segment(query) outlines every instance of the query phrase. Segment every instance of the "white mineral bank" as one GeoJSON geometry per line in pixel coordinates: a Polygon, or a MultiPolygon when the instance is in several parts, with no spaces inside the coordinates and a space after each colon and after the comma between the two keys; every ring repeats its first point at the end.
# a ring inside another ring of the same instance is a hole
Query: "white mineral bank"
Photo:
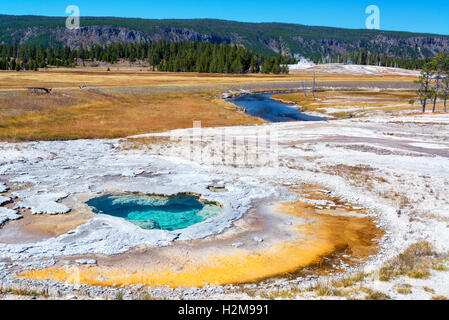
{"type": "Polygon", "coordinates": [[[421,73],[418,71],[399,68],[378,66],[367,65],[345,64],[336,63],[322,64],[317,65],[311,61],[302,57],[299,62],[295,64],[288,65],[289,70],[293,71],[296,70],[301,70],[309,72],[315,72],[319,74],[325,73],[326,74],[338,74],[361,75],[374,75],[378,76],[387,75],[403,75],[405,76],[410,75],[417,76],[421,73]]]}
{"type": "Polygon", "coordinates": [[[0,192],[4,192],[8,190],[7,186],[3,183],[1,181],[0,184],[0,192]]]}
{"type": "Polygon", "coordinates": [[[11,198],[9,197],[4,196],[0,195],[0,205],[2,205],[11,201],[11,198]]]}
{"type": "Polygon", "coordinates": [[[22,218],[22,216],[18,214],[16,210],[0,207],[0,226],[1,226],[6,222],[10,220],[16,220],[22,218]]]}
{"type": "MultiPolygon", "coordinates": [[[[447,252],[449,248],[449,234],[446,221],[449,217],[449,144],[449,115],[426,115],[393,117],[381,116],[360,119],[328,121],[317,123],[297,122],[227,128],[226,132],[231,138],[244,136],[253,141],[262,128],[279,131],[279,167],[275,168],[201,164],[181,156],[190,144],[176,143],[147,150],[120,151],[119,140],[90,140],[38,142],[13,144],[0,143],[0,174],[7,184],[16,182],[31,183],[30,188],[14,192],[21,200],[17,205],[41,214],[62,213],[71,210],[89,209],[84,203],[87,199],[109,192],[138,192],[170,195],[182,192],[198,193],[205,199],[220,202],[223,206],[222,213],[214,218],[178,231],[144,230],[120,218],[100,214],[74,230],[55,238],[34,243],[18,244],[0,244],[0,259],[24,260],[67,255],[95,254],[112,254],[124,252],[133,247],[146,244],[153,246],[170,245],[175,239],[186,240],[204,237],[223,231],[250,208],[254,199],[277,198],[288,201],[300,199],[300,195],[290,192],[290,187],[305,183],[321,185],[344,199],[369,209],[369,213],[386,232],[381,244],[381,252],[365,264],[368,271],[402,251],[411,244],[423,240],[431,242],[439,252],[447,252]],[[367,174],[386,182],[371,184],[369,190],[364,183],[355,183],[344,177],[333,174],[332,168],[343,166],[370,168],[367,174]],[[228,192],[213,192],[207,187],[223,180],[228,192]],[[402,199],[407,199],[408,205],[404,207],[402,199]]],[[[215,136],[222,134],[224,128],[204,128],[203,143],[212,143],[215,136]]],[[[188,136],[192,130],[186,129],[160,134],[166,137],[172,134],[188,136]]],[[[17,218],[16,214],[3,208],[1,217],[17,218]]],[[[243,145],[237,144],[237,152],[244,153],[243,145]]]]}
{"type": "Polygon", "coordinates": [[[221,213],[217,216],[182,230],[173,231],[157,230],[144,230],[122,219],[106,215],[97,215],[87,223],[61,236],[35,243],[19,244],[0,244],[0,258],[8,257],[15,260],[55,256],[93,253],[114,254],[126,251],[135,246],[144,245],[170,245],[174,239],[185,240],[200,238],[223,231],[250,208],[252,200],[274,194],[278,188],[271,184],[259,185],[258,181],[234,182],[227,192],[218,193],[208,190],[208,186],[218,178],[222,181],[235,179],[235,174],[219,173],[213,174],[210,167],[202,167],[184,160],[153,155],[147,152],[137,152],[125,153],[114,150],[119,140],[80,140],[70,141],[39,142],[15,144],[1,143],[3,163],[0,163],[0,173],[12,177],[11,182],[25,182],[34,184],[29,188],[12,193],[22,200],[16,203],[17,208],[29,208],[33,214],[63,214],[72,209],[89,209],[78,197],[90,198],[105,192],[138,192],[169,195],[184,192],[193,192],[210,201],[218,201],[222,206],[221,213]],[[143,172],[160,173],[148,177],[138,175],[143,172]],[[15,152],[18,147],[22,151],[19,158],[15,152]],[[11,159],[6,158],[11,149],[11,159]]]}

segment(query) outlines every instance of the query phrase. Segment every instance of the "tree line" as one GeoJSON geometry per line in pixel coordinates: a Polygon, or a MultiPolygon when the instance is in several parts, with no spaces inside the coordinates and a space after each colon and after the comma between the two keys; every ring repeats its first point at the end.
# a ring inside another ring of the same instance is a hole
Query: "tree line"
{"type": "Polygon", "coordinates": [[[441,99],[444,104],[444,112],[447,112],[447,101],[449,97],[449,53],[446,51],[441,51],[438,55],[423,65],[419,79],[415,82],[419,84],[419,88],[417,91],[418,99],[421,104],[423,114],[426,110],[426,107],[429,101],[432,105],[432,112],[436,112],[436,107],[437,99],[441,99]]]}
{"type": "Polygon", "coordinates": [[[410,69],[414,70],[417,69],[421,69],[426,62],[430,61],[430,59],[410,58],[407,59],[403,58],[399,58],[391,57],[385,54],[380,54],[371,52],[364,48],[359,50],[350,52],[346,54],[334,55],[333,56],[315,57],[313,60],[314,62],[319,64],[332,63],[355,64],[360,65],[368,65],[399,68],[410,69]]]}
{"type": "Polygon", "coordinates": [[[294,58],[285,56],[268,56],[261,54],[257,54],[253,51],[240,46],[225,44],[214,44],[206,42],[173,42],[162,40],[159,41],[136,43],[114,43],[102,46],[96,44],[85,49],[82,45],[76,49],[72,49],[66,46],[60,46],[45,48],[41,46],[17,45],[0,45],[0,70],[35,70],[49,66],[57,66],[72,67],[83,64],[88,61],[93,62],[104,62],[114,64],[121,60],[134,62],[138,60],[149,64],[153,70],[177,72],[228,73],[289,73],[286,65],[297,62],[294,58]]]}
{"type": "MultiPolygon", "coordinates": [[[[176,72],[231,73],[288,73],[287,64],[298,63],[295,58],[287,56],[270,56],[256,53],[244,47],[226,44],[215,44],[207,42],[172,42],[164,40],[150,42],[134,43],[114,43],[107,45],[93,45],[85,49],[81,44],[79,48],[73,49],[67,46],[57,46],[45,48],[41,46],[23,45],[0,45],[0,70],[35,70],[49,66],[75,67],[77,65],[82,65],[86,62],[103,62],[113,64],[121,60],[132,62],[139,61],[145,62],[154,70],[176,72]]],[[[397,67],[409,69],[421,69],[431,59],[402,59],[390,57],[384,54],[372,53],[366,49],[360,49],[346,54],[311,58],[316,63],[337,63],[397,67]]]]}

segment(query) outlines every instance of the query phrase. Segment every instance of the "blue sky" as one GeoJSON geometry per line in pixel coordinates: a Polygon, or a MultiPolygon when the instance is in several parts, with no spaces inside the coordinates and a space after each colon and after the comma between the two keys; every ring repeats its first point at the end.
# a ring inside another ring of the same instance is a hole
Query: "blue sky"
{"type": "Polygon", "coordinates": [[[37,1],[33,0],[0,0],[0,14],[11,14],[22,15],[27,14],[53,16],[65,16],[65,8],[69,5],[74,4],[80,8],[81,16],[107,16],[130,17],[161,19],[166,18],[212,18],[252,22],[282,22],[303,24],[308,25],[350,28],[365,28],[365,21],[367,17],[364,9],[369,5],[377,5],[380,9],[380,29],[385,30],[391,30],[436,33],[449,35],[449,0],[410,0],[406,1],[392,0],[343,0],[251,0],[247,1],[227,0],[168,0],[163,1],[127,0],[72,0],[68,1],[54,0],[37,1]]]}

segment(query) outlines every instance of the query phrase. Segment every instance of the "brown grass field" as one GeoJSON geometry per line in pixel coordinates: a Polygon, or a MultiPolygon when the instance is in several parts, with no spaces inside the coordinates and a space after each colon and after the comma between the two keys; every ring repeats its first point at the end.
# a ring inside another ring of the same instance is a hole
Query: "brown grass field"
{"type": "Polygon", "coordinates": [[[348,90],[328,90],[316,92],[314,98],[310,92],[305,95],[302,93],[294,93],[278,95],[273,95],[273,99],[292,104],[291,103],[300,105],[302,111],[312,111],[324,113],[328,107],[336,110],[332,115],[337,118],[342,117],[346,117],[351,114],[354,115],[359,112],[372,111],[394,112],[412,109],[419,109],[417,101],[413,106],[408,102],[416,97],[415,91],[396,91],[392,90],[374,91],[370,91],[354,89],[348,90]],[[358,108],[357,112],[346,110],[358,108]]]}
{"type": "MultiPolygon", "coordinates": [[[[191,127],[194,120],[201,120],[203,126],[226,126],[263,123],[263,120],[257,119],[240,112],[231,104],[219,98],[218,95],[230,89],[238,89],[247,87],[268,86],[279,88],[284,84],[298,83],[305,80],[312,81],[313,75],[307,73],[290,75],[234,75],[183,73],[168,73],[141,71],[136,69],[105,71],[94,69],[51,69],[46,71],[32,72],[0,72],[0,141],[55,140],[85,138],[111,138],[191,127]],[[29,87],[44,87],[53,89],[53,95],[40,95],[27,92],[29,87]],[[79,89],[83,84],[90,90],[79,89]]],[[[384,82],[411,82],[413,78],[402,76],[381,76],[319,75],[319,81],[384,82]]]]}
{"type": "MultiPolygon", "coordinates": [[[[15,90],[30,87],[71,88],[77,88],[84,83],[88,86],[93,87],[140,86],[191,86],[204,85],[208,86],[215,85],[230,85],[254,83],[286,82],[294,82],[306,80],[311,81],[313,78],[313,74],[305,72],[286,75],[242,74],[212,74],[190,73],[175,73],[140,71],[137,69],[104,71],[95,69],[64,69],[51,69],[44,71],[35,72],[31,71],[15,72],[11,71],[0,71],[0,90],[15,90]]],[[[352,81],[363,82],[380,81],[410,82],[414,78],[409,76],[398,76],[394,75],[374,76],[363,75],[357,76],[341,74],[321,74],[317,77],[317,81],[352,81]]]]}

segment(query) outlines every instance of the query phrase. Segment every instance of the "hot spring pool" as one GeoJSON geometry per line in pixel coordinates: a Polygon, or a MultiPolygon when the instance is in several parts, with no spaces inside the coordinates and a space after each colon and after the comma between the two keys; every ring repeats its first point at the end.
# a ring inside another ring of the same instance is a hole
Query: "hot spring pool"
{"type": "Polygon", "coordinates": [[[163,196],[124,194],[108,194],[90,200],[85,203],[93,209],[96,214],[106,214],[123,218],[135,224],[144,229],[158,229],[171,231],[185,228],[201,222],[218,215],[221,209],[218,205],[200,202],[197,197],[189,195],[163,196]]]}

